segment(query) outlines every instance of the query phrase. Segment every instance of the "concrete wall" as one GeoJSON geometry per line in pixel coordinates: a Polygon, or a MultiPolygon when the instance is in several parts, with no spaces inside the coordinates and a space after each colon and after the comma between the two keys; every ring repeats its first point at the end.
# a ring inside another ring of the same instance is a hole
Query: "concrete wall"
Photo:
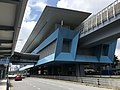
{"type": "Polygon", "coordinates": [[[68,76],[42,76],[38,75],[40,76],[36,75],[32,75],[32,77],[44,78],[55,79],[62,80],[73,81],[83,83],[89,85],[89,84],[95,86],[100,86],[98,87],[102,86],[100,87],[113,88],[119,90],[120,88],[120,80],[119,79],[111,78],[107,78],[103,77],[105,78],[101,78],[87,77],[82,77],[68,76]]]}

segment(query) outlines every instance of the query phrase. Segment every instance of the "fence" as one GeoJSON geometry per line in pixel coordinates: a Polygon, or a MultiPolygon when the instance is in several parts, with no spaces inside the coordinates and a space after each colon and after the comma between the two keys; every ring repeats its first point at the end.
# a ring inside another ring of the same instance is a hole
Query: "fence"
{"type": "Polygon", "coordinates": [[[86,35],[88,33],[93,32],[96,27],[98,27],[106,22],[110,22],[110,20],[114,18],[119,18],[117,17],[120,13],[120,0],[117,0],[111,4],[107,7],[103,9],[103,10],[99,12],[95,15],[94,15],[86,20],[79,26],[75,29],[78,30],[81,32],[81,36],[79,37],[82,37],[86,35]]]}

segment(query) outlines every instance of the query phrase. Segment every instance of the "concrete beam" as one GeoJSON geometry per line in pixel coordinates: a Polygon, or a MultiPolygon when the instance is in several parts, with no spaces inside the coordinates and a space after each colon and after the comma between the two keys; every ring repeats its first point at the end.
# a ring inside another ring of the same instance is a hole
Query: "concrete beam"
{"type": "Polygon", "coordinates": [[[12,50],[12,48],[0,47],[0,50],[12,50]]]}
{"type": "Polygon", "coordinates": [[[0,2],[6,3],[17,4],[21,1],[19,0],[0,0],[0,2]]]}
{"type": "Polygon", "coordinates": [[[80,77],[85,76],[84,67],[84,65],[80,64],[76,64],[76,76],[78,77],[82,76],[80,77]]]}
{"type": "Polygon", "coordinates": [[[0,40],[0,43],[13,43],[13,41],[11,40],[0,40]]]}
{"type": "Polygon", "coordinates": [[[9,54],[11,54],[11,52],[0,52],[0,55],[9,54]]]}
{"type": "Polygon", "coordinates": [[[0,31],[14,31],[14,27],[12,26],[6,26],[0,25],[0,31]]]}

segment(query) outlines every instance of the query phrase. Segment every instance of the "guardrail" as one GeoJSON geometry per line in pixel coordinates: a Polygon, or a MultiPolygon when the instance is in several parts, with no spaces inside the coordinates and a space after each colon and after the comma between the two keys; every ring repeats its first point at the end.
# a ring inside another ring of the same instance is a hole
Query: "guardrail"
{"type": "Polygon", "coordinates": [[[109,19],[116,18],[119,13],[120,15],[120,0],[117,0],[105,8],[101,11],[99,12],[95,15],[94,15],[86,20],[79,26],[75,29],[78,30],[79,30],[81,34],[81,36],[79,37],[81,37],[85,36],[89,31],[89,33],[95,30],[93,29],[100,26],[100,25],[106,23],[104,22],[108,22],[111,20],[109,19]]]}
{"type": "Polygon", "coordinates": [[[98,77],[100,78],[96,77],[82,77],[68,76],[53,76],[39,75],[31,75],[31,77],[46,78],[51,79],[64,80],[69,81],[73,81],[87,84],[95,85],[99,86],[112,88],[119,89],[120,89],[120,79],[109,78],[107,77],[108,78],[102,77],[104,78],[98,77]]]}

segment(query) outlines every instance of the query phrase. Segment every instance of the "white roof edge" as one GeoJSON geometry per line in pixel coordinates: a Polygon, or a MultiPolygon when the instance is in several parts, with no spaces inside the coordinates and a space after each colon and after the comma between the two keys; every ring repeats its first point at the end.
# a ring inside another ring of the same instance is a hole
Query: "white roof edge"
{"type": "Polygon", "coordinates": [[[22,22],[24,15],[27,3],[28,0],[21,0],[23,1],[19,2],[17,10],[19,10],[17,14],[16,12],[16,18],[15,25],[14,29],[15,29],[13,40],[12,53],[13,55],[17,41],[20,30],[22,22]]]}

